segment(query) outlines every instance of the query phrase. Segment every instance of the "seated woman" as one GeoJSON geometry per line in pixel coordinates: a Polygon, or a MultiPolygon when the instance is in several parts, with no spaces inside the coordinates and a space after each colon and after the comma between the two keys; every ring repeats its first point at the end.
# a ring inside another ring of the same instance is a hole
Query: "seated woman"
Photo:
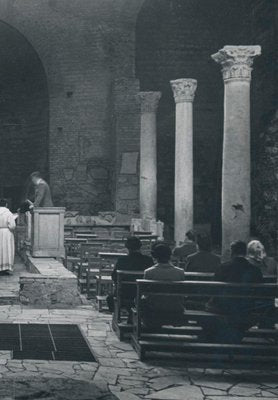
{"type": "MultiPolygon", "coordinates": [[[[173,296],[151,295],[143,299],[143,304],[142,317],[144,325],[149,328],[158,328],[164,325],[179,325],[183,322],[184,305],[183,296],[173,296]]],[[[183,270],[174,266],[170,261],[171,255],[172,253],[170,247],[164,244],[158,244],[153,248],[152,255],[157,262],[154,266],[145,270],[143,279],[163,281],[182,281],[185,279],[183,270]]]]}
{"type": "Polygon", "coordinates": [[[274,258],[270,257],[267,257],[264,246],[263,245],[260,241],[256,240],[253,240],[248,243],[247,250],[247,258],[250,263],[255,266],[259,267],[263,275],[263,276],[272,275],[277,275],[277,264],[274,258]]]}
{"type": "MultiPolygon", "coordinates": [[[[247,258],[250,264],[251,264],[255,267],[259,268],[263,275],[264,276],[277,276],[277,264],[274,258],[270,257],[267,257],[264,246],[259,240],[253,240],[248,243],[247,248],[247,258]]],[[[272,302],[265,301],[257,303],[261,311],[261,317],[259,325],[260,328],[273,328],[276,322],[278,321],[277,310],[272,302]]]]}

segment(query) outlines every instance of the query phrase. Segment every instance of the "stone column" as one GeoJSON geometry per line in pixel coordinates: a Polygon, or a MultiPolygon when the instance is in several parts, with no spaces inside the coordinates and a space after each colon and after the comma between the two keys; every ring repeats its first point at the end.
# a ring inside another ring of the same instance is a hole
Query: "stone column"
{"type": "Polygon", "coordinates": [[[141,104],[141,123],[140,146],[140,215],[142,219],[156,219],[157,197],[157,149],[156,145],[157,141],[156,136],[156,113],[159,100],[161,96],[161,92],[140,92],[139,97],[141,104]]]}
{"type": "Polygon", "coordinates": [[[222,71],[224,82],[224,123],[223,146],[222,187],[222,255],[225,260],[229,257],[229,253],[230,243],[235,240],[240,240],[247,241],[250,235],[251,201],[250,176],[250,87],[252,66],[254,57],[261,54],[261,50],[260,46],[226,46],[211,57],[222,66],[222,71]]]}
{"type": "Polygon", "coordinates": [[[197,85],[197,81],[193,79],[178,79],[170,82],[173,91],[176,104],[176,116],[175,151],[175,220],[174,237],[177,245],[185,240],[185,233],[189,230],[193,228],[193,111],[193,102],[197,85]]]}

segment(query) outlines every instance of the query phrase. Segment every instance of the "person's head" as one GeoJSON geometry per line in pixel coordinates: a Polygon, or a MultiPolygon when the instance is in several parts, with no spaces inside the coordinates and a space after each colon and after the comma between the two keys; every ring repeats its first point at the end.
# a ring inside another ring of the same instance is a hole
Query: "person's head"
{"type": "Polygon", "coordinates": [[[258,240],[253,240],[249,242],[247,246],[247,256],[254,259],[258,261],[260,261],[266,256],[265,249],[262,243],[258,240]]]}
{"type": "Polygon", "coordinates": [[[192,230],[188,230],[190,231],[187,231],[185,235],[187,239],[191,241],[195,241],[195,235],[193,231],[192,230]]]}
{"type": "Polygon", "coordinates": [[[5,198],[1,198],[0,201],[0,207],[7,207],[8,206],[8,202],[5,198]]]}
{"type": "Polygon", "coordinates": [[[197,242],[198,248],[200,251],[204,251],[209,252],[211,251],[212,244],[211,242],[211,238],[207,235],[203,235],[199,234],[197,237],[197,242]]]}
{"type": "Polygon", "coordinates": [[[41,178],[42,178],[40,172],[38,171],[34,171],[36,172],[33,172],[30,176],[32,183],[36,185],[41,178]]]}
{"type": "Polygon", "coordinates": [[[132,236],[128,238],[127,239],[125,243],[125,247],[129,250],[127,251],[132,252],[140,251],[142,244],[139,238],[135,237],[136,236],[132,236]]]}
{"type": "Polygon", "coordinates": [[[152,243],[151,248],[151,255],[154,259],[155,258],[154,256],[154,252],[155,248],[159,245],[166,245],[166,246],[169,244],[162,240],[157,240],[157,241],[152,243]]]}
{"type": "Polygon", "coordinates": [[[169,262],[170,259],[172,254],[170,247],[164,244],[158,244],[153,248],[152,255],[159,263],[165,263],[169,262]]]}
{"type": "Polygon", "coordinates": [[[231,257],[238,257],[240,256],[245,257],[247,253],[247,247],[246,243],[240,240],[238,240],[231,243],[231,257]]]}

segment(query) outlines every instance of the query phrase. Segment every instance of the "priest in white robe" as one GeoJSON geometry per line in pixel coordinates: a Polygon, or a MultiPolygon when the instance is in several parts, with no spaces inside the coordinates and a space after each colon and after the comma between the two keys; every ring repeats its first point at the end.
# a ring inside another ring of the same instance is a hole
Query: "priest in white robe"
{"type": "Polygon", "coordinates": [[[15,250],[14,239],[14,230],[16,226],[15,222],[15,218],[14,216],[7,207],[7,201],[4,199],[0,199],[0,271],[6,271],[11,274],[13,271],[15,250]]]}

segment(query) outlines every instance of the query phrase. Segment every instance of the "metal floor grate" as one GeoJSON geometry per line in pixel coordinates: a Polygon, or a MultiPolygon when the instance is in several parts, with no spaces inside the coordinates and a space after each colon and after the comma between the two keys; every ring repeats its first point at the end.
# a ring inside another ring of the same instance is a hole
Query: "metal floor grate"
{"type": "Polygon", "coordinates": [[[77,325],[53,324],[0,324],[0,350],[11,351],[13,359],[57,360],[62,361],[77,361],[94,362],[96,361],[86,341],[77,325]]]}

